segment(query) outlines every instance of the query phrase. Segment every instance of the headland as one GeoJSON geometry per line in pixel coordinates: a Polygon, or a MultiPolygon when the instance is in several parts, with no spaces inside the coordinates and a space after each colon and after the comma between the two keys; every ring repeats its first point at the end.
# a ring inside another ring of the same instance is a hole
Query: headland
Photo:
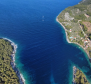
{"type": "Polygon", "coordinates": [[[91,17],[90,13],[91,13],[90,9],[91,5],[89,2],[90,1],[91,1],[91,0],[85,0],[85,1],[80,2],[79,4],[71,7],[69,7],[64,10],[57,16],[56,21],[62,25],[65,30],[66,36],[68,43],[74,43],[82,47],[86,52],[89,58],[90,61],[91,57],[91,30],[90,32],[91,24],[91,17]]]}
{"type": "Polygon", "coordinates": [[[90,84],[86,78],[86,77],[82,71],[80,70],[75,66],[73,66],[73,80],[72,84],[90,84]]]}
{"type": "MultiPolygon", "coordinates": [[[[25,80],[22,74],[20,72],[16,66],[16,64],[15,64],[15,53],[16,53],[17,45],[13,42],[10,40],[6,38],[0,38],[0,46],[4,46],[4,49],[3,50],[5,50],[5,51],[2,51],[3,54],[5,53],[5,55],[7,55],[7,56],[2,56],[3,57],[3,59],[1,63],[3,65],[5,64],[5,67],[6,69],[4,70],[5,78],[4,79],[1,78],[1,83],[9,83],[10,81],[11,83],[15,83],[15,84],[25,84],[25,80]],[[12,77],[11,76],[9,76],[11,73],[12,77]],[[8,79],[6,79],[9,76],[9,78],[8,79]],[[8,62],[6,63],[6,61],[8,62]],[[10,70],[11,72],[9,72],[10,70]],[[7,48],[9,48],[7,49],[7,48]],[[7,74],[7,73],[9,73],[7,74]],[[10,80],[9,79],[10,78],[10,80]],[[6,52],[5,52],[6,51],[6,52]],[[6,60],[5,59],[6,59],[6,60]],[[4,62],[5,61],[5,62],[4,62]],[[9,68],[8,67],[9,67],[9,68]],[[9,69],[9,70],[8,70],[9,69]],[[11,82],[12,81],[12,82],[11,82]]],[[[3,67],[2,68],[3,69],[3,67]]]]}
{"type": "MultiPolygon", "coordinates": [[[[82,0],[80,3],[74,6],[69,7],[64,10],[57,16],[56,21],[61,24],[61,25],[64,29],[66,34],[66,38],[68,43],[74,43],[78,45],[84,49],[84,50],[87,54],[90,62],[91,62],[91,9],[90,11],[91,7],[91,0],[82,0]]],[[[73,69],[73,84],[77,83],[76,79],[74,77],[77,71],[78,71],[82,72],[74,66],[73,69]]],[[[88,82],[85,84],[89,84],[88,82]]],[[[85,78],[86,80],[86,77],[85,78]]]]}

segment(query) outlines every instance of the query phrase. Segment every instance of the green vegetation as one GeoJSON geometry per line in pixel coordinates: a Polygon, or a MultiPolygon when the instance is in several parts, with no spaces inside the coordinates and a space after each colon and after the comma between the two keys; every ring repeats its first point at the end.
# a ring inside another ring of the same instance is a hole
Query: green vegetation
{"type": "Polygon", "coordinates": [[[72,7],[69,7],[65,9],[64,12],[68,12],[70,16],[71,14],[72,16],[72,11],[68,9],[72,9],[72,7]]]}
{"type": "Polygon", "coordinates": [[[90,22],[91,24],[91,21],[89,21],[90,22]]]}
{"type": "Polygon", "coordinates": [[[79,21],[77,19],[73,19],[72,22],[77,23],[79,21]]]}
{"type": "Polygon", "coordinates": [[[86,14],[90,16],[91,16],[91,12],[88,11],[86,14]]]}
{"type": "Polygon", "coordinates": [[[83,45],[83,44],[82,40],[81,40],[77,42],[81,45],[83,45]]]}
{"type": "Polygon", "coordinates": [[[10,64],[12,60],[11,61],[11,56],[13,49],[13,48],[10,43],[9,41],[2,39],[0,39],[0,84],[19,84],[19,80],[11,65],[12,64],[10,64]]]}
{"type": "Polygon", "coordinates": [[[70,38],[71,35],[70,32],[67,32],[67,34],[70,38]]]}
{"type": "Polygon", "coordinates": [[[88,38],[91,40],[91,34],[89,34],[88,38]]]}
{"type": "Polygon", "coordinates": [[[79,34],[80,37],[84,37],[84,35],[82,31],[80,31],[79,34]]]}
{"type": "Polygon", "coordinates": [[[79,4],[72,7],[75,9],[79,9],[81,11],[85,10],[86,8],[87,10],[87,6],[82,4],[79,4]]]}
{"type": "Polygon", "coordinates": [[[68,25],[64,27],[67,27],[65,28],[69,30],[73,27],[68,25]]]}
{"type": "Polygon", "coordinates": [[[80,21],[80,25],[82,26],[84,32],[88,31],[87,30],[87,27],[81,22],[83,21],[80,21]]]}
{"type": "Polygon", "coordinates": [[[83,2],[80,4],[87,5],[91,4],[91,0],[85,0],[85,2],[81,1],[83,2]]]}
{"type": "Polygon", "coordinates": [[[84,14],[79,14],[81,15],[76,15],[74,18],[77,20],[85,20],[85,18],[86,18],[84,14]]]}
{"type": "Polygon", "coordinates": [[[83,72],[78,69],[76,69],[76,77],[75,78],[76,84],[89,84],[89,83],[86,78],[83,72]]]}

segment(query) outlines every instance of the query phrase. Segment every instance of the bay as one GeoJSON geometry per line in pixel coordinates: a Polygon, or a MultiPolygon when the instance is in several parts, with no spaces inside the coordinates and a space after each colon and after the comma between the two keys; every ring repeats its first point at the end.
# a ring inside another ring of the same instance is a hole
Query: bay
{"type": "Polygon", "coordinates": [[[82,48],[74,44],[70,44],[66,41],[66,37],[65,32],[61,25],[60,24],[56,22],[56,18],[61,11],[70,6],[72,6],[77,4],[81,1],[79,0],[7,0],[1,0],[0,3],[0,37],[3,37],[8,38],[15,42],[18,46],[17,52],[16,55],[16,65],[17,67],[23,75],[26,83],[27,84],[71,84],[72,82],[72,67],[75,65],[83,71],[87,77],[88,81],[89,80],[91,79],[91,70],[87,55],[82,48]]]}

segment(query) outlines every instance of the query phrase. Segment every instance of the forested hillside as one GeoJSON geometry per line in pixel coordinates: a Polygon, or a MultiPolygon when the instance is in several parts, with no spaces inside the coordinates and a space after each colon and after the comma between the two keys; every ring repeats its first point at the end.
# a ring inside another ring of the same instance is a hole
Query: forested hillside
{"type": "Polygon", "coordinates": [[[0,84],[19,84],[19,80],[16,74],[12,68],[11,64],[12,60],[11,59],[11,55],[13,51],[13,47],[12,47],[10,42],[6,40],[2,39],[0,39],[0,84]]]}

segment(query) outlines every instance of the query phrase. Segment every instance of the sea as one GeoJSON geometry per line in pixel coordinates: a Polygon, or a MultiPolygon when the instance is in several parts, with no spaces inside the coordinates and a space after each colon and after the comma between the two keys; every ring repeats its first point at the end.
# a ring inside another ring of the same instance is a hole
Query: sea
{"type": "Polygon", "coordinates": [[[26,84],[72,84],[73,70],[73,66],[75,66],[81,70],[83,71],[83,72],[86,76],[89,82],[91,83],[91,63],[90,63],[86,53],[81,47],[75,44],[69,43],[68,43],[66,39],[66,35],[64,30],[62,26],[56,21],[56,17],[58,16],[61,11],[70,6],[72,6],[77,4],[82,0],[0,0],[0,37],[7,38],[13,41],[18,46],[15,59],[16,66],[19,70],[20,72],[23,76],[26,84]]]}

